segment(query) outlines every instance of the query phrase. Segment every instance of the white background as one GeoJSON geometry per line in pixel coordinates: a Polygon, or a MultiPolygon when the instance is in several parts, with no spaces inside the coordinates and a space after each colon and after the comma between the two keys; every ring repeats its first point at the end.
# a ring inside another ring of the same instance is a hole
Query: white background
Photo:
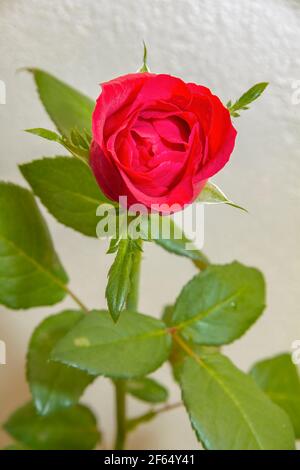
{"type": "MultiPolygon", "coordinates": [[[[16,73],[17,69],[26,66],[40,67],[54,74],[95,98],[99,92],[99,83],[115,76],[137,70],[141,62],[143,38],[149,47],[149,66],[153,72],[165,72],[208,86],[226,102],[230,98],[235,98],[256,82],[269,81],[270,85],[263,97],[237,120],[238,140],[231,162],[215,180],[231,198],[250,210],[248,215],[229,207],[210,207],[206,210],[205,251],[213,261],[223,263],[235,259],[262,268],[268,284],[268,306],[265,314],[243,339],[226,348],[231,358],[245,370],[257,359],[290,349],[292,341],[300,338],[299,284],[300,258],[299,239],[300,105],[292,104],[292,82],[300,79],[300,2],[288,0],[65,0],[0,0],[0,79],[5,81],[7,89],[7,104],[0,106],[0,175],[1,179],[22,182],[16,164],[43,156],[49,156],[61,151],[54,145],[21,131],[30,127],[51,127],[50,122],[38,100],[32,78],[25,72],[16,73]]],[[[46,315],[74,305],[68,298],[62,305],[29,311],[11,312],[0,306],[0,338],[7,343],[7,366],[0,366],[0,421],[5,420],[11,412],[29,398],[24,372],[24,361],[27,344],[32,330],[46,315]]],[[[106,244],[82,236],[60,225],[50,216],[46,214],[60,257],[71,278],[71,287],[91,307],[103,306],[107,270],[113,258],[105,254],[106,244]]],[[[140,311],[158,316],[164,304],[172,302],[182,286],[196,272],[190,262],[165,253],[157,247],[150,246],[145,249],[142,273],[140,311]]],[[[164,414],[131,436],[128,446],[132,448],[198,448],[197,444],[183,409],[164,414]]],[[[110,445],[113,427],[112,408],[113,391],[107,380],[99,379],[85,394],[84,399],[99,415],[102,429],[106,434],[106,444],[110,445]]],[[[172,389],[171,402],[179,398],[177,387],[172,385],[169,368],[165,366],[157,375],[172,389]]],[[[130,413],[141,412],[144,406],[131,400],[130,413]]],[[[0,436],[0,447],[10,440],[3,432],[0,436]]]]}

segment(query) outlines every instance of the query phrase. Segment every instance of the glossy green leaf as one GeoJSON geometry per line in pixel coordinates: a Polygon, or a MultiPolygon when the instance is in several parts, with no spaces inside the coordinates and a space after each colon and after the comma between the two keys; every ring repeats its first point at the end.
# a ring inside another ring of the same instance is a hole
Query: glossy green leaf
{"type": "Polygon", "coordinates": [[[300,378],[298,369],[292,362],[290,354],[286,353],[272,358],[260,361],[253,366],[250,372],[251,375],[259,387],[268,395],[271,400],[283,409],[284,409],[289,416],[294,427],[295,433],[297,438],[300,439],[300,378]]]}
{"type": "Polygon", "coordinates": [[[8,183],[0,183],[0,303],[12,309],[24,309],[37,306],[52,305],[62,300],[66,294],[67,276],[57,256],[46,224],[31,193],[22,187],[8,183]]]}
{"type": "Polygon", "coordinates": [[[91,119],[93,110],[95,105],[94,101],[84,95],[68,85],[49,74],[36,68],[33,68],[28,70],[33,74],[39,95],[41,101],[50,117],[56,126],[60,133],[67,137],[70,137],[72,129],[77,129],[82,132],[84,130],[90,131],[91,127],[91,119]]]}
{"type": "Polygon", "coordinates": [[[31,186],[34,192],[49,211],[59,222],[80,232],[87,236],[96,237],[96,227],[99,219],[96,215],[96,211],[100,203],[109,202],[100,190],[89,168],[77,159],[66,157],[57,157],[53,158],[47,158],[20,165],[20,170],[25,178],[31,186]]]}
{"type": "Polygon", "coordinates": [[[147,377],[140,377],[142,378],[130,379],[126,383],[127,392],[136,398],[143,401],[150,403],[160,403],[166,401],[168,398],[168,391],[165,387],[155,380],[151,378],[147,377]]]}
{"type": "Polygon", "coordinates": [[[52,359],[88,372],[94,375],[102,375],[114,378],[130,378],[143,376],[157,369],[168,358],[171,344],[171,338],[163,323],[155,318],[132,312],[123,312],[117,324],[114,322],[107,311],[95,311],[90,313],[69,332],[57,345],[52,353],[52,359]]]}
{"type": "Polygon", "coordinates": [[[287,415],[277,405],[273,404],[257,386],[251,377],[238,370],[227,358],[217,353],[200,357],[187,357],[180,371],[180,383],[182,391],[182,396],[192,424],[198,438],[207,450],[283,450],[294,449],[294,435],[292,426],[287,415]]]}
{"type": "Polygon", "coordinates": [[[163,237],[162,234],[159,238],[153,239],[156,244],[160,246],[170,253],[185,257],[189,259],[200,269],[205,269],[209,263],[207,257],[199,250],[195,246],[195,249],[192,249],[192,242],[188,239],[180,228],[172,221],[170,221],[171,224],[170,237],[163,237]],[[187,250],[187,243],[189,248],[187,250]]]}
{"type": "Polygon", "coordinates": [[[246,110],[248,109],[248,105],[260,97],[260,96],[264,91],[268,84],[267,82],[262,82],[256,84],[248,90],[247,90],[233,105],[230,100],[227,104],[230,114],[234,117],[238,117],[241,115],[236,111],[242,110],[246,110]]]}
{"type": "Polygon", "coordinates": [[[242,210],[248,212],[244,208],[234,203],[227,198],[227,197],[221,190],[218,186],[213,183],[209,181],[206,184],[202,190],[197,198],[196,202],[204,203],[205,204],[226,204],[231,206],[242,210]]]}
{"type": "Polygon", "coordinates": [[[214,345],[220,345],[229,343],[240,337],[260,316],[265,306],[265,286],[262,274],[257,270],[243,265],[237,262],[226,265],[211,265],[203,272],[198,274],[184,287],[176,301],[172,318],[172,324],[176,326],[185,338],[199,344],[214,345]]]}
{"type": "Polygon", "coordinates": [[[51,351],[55,346],[84,316],[82,312],[69,310],[46,318],[35,330],[30,341],[27,358],[27,377],[32,395],[34,404],[39,414],[44,415],[49,414],[63,408],[76,404],[85,389],[92,381],[94,377],[90,376],[85,372],[49,360],[51,351]]]}
{"type": "Polygon", "coordinates": [[[135,245],[133,241],[129,239],[124,239],[119,242],[116,256],[108,274],[108,281],[105,293],[109,311],[114,321],[118,320],[122,310],[125,308],[126,303],[131,287],[131,276],[134,263],[134,256],[137,256],[135,245]]]}
{"type": "Polygon", "coordinates": [[[77,405],[47,416],[39,416],[31,402],[16,410],[4,425],[5,430],[13,437],[21,443],[34,450],[89,450],[94,448],[100,437],[97,427],[96,419],[89,409],[81,405],[77,405]]]}

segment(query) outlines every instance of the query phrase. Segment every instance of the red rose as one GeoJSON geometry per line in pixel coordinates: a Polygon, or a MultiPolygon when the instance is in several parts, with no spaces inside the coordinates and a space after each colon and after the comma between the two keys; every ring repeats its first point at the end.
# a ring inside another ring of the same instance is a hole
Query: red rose
{"type": "Polygon", "coordinates": [[[206,180],[218,172],[228,161],[234,146],[236,131],[231,122],[230,115],[217,96],[213,95],[208,88],[190,83],[185,83],[180,79],[167,75],[159,75],[148,73],[136,73],[117,78],[102,85],[102,92],[97,101],[92,120],[93,141],[90,152],[90,164],[99,185],[107,197],[115,201],[119,201],[119,196],[127,196],[128,204],[140,203],[149,208],[153,204],[177,204],[181,207],[194,201],[205,184],[206,180]]]}

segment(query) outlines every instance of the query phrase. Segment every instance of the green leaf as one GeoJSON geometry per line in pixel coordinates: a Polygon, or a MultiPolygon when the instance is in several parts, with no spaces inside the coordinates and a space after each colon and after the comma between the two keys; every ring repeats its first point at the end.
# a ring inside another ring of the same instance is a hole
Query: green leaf
{"type": "Polygon", "coordinates": [[[234,117],[238,117],[241,115],[236,111],[241,110],[246,110],[248,109],[248,105],[260,97],[260,96],[264,91],[268,84],[267,82],[260,82],[262,83],[258,83],[252,87],[246,92],[233,104],[232,105],[230,100],[227,104],[230,114],[234,117]]]}
{"type": "Polygon", "coordinates": [[[180,372],[180,381],[183,400],[187,410],[193,427],[198,438],[207,450],[283,450],[294,449],[294,436],[291,424],[286,414],[277,406],[270,401],[250,377],[240,371],[225,357],[219,354],[213,354],[200,357],[187,357],[180,372]]]}
{"type": "Polygon", "coordinates": [[[47,226],[31,193],[27,190],[14,184],[0,182],[0,303],[12,309],[24,309],[39,306],[56,304],[66,296],[66,284],[68,279],[55,251],[47,226]]]}
{"type": "Polygon", "coordinates": [[[94,448],[100,438],[95,417],[87,407],[80,405],[75,406],[47,416],[39,416],[36,411],[32,403],[28,403],[16,411],[12,415],[4,425],[4,428],[8,433],[22,444],[24,444],[34,450],[90,450],[94,448]]]}
{"type": "Polygon", "coordinates": [[[142,73],[146,72],[150,72],[150,70],[147,64],[147,48],[145,43],[143,40],[143,63],[141,67],[139,68],[138,72],[142,73]]]}
{"type": "Polygon", "coordinates": [[[116,256],[108,274],[108,281],[105,293],[110,314],[115,322],[119,319],[121,312],[125,307],[131,286],[131,275],[134,263],[134,256],[137,256],[136,249],[134,241],[128,239],[124,239],[119,242],[116,256]]]}
{"type": "Polygon", "coordinates": [[[90,133],[91,125],[91,119],[95,104],[94,101],[84,95],[68,85],[49,74],[36,68],[28,69],[33,74],[40,98],[47,112],[61,134],[69,138],[71,134],[72,129],[77,129],[81,132],[86,130],[90,133]]]}
{"type": "Polygon", "coordinates": [[[132,312],[123,312],[116,325],[107,311],[93,311],[74,327],[57,345],[52,353],[52,359],[88,372],[93,375],[102,375],[114,378],[130,378],[143,376],[157,369],[168,357],[171,345],[171,338],[163,323],[155,318],[132,312]]]}
{"type": "Polygon", "coordinates": [[[290,354],[286,353],[272,358],[260,361],[253,366],[250,372],[251,375],[257,384],[268,396],[271,400],[283,409],[284,409],[289,416],[294,427],[296,438],[300,439],[300,381],[299,372],[296,366],[292,362],[290,354]]]}
{"type": "Polygon", "coordinates": [[[68,407],[76,404],[86,387],[91,383],[94,378],[86,373],[59,363],[54,363],[49,360],[51,351],[55,346],[84,316],[82,312],[69,310],[46,318],[36,329],[31,338],[27,358],[27,377],[32,395],[34,404],[39,414],[44,415],[52,413],[62,408],[68,407]]]}
{"type": "Polygon", "coordinates": [[[183,289],[178,297],[173,311],[172,324],[177,327],[185,338],[199,344],[212,345],[220,345],[229,343],[240,337],[257,319],[261,314],[265,306],[265,286],[262,274],[256,269],[247,267],[237,262],[226,265],[211,265],[203,272],[196,275],[183,289]]]}
{"type": "MultiPolygon", "coordinates": [[[[89,148],[82,148],[82,146],[76,146],[64,136],[61,136],[55,132],[42,128],[33,128],[31,129],[26,129],[26,132],[36,135],[47,140],[53,141],[60,144],[66,149],[75,157],[79,159],[83,162],[88,166],[89,156],[89,148]]],[[[73,136],[73,129],[72,134],[73,136]]]]}
{"type": "Polygon", "coordinates": [[[200,269],[205,269],[209,263],[207,257],[200,251],[194,247],[194,250],[191,242],[185,235],[181,229],[170,219],[171,228],[170,231],[170,237],[164,238],[161,234],[160,238],[154,239],[153,240],[155,243],[163,248],[167,251],[174,254],[185,257],[189,259],[200,269]],[[189,249],[187,249],[187,245],[189,249]]]}
{"type": "Polygon", "coordinates": [[[226,204],[244,211],[247,212],[247,210],[229,200],[225,194],[213,183],[208,181],[200,193],[196,201],[197,202],[208,204],[226,204]]]}
{"type": "Polygon", "coordinates": [[[150,403],[160,403],[166,401],[168,398],[168,391],[165,387],[155,380],[151,378],[146,377],[137,378],[126,381],[126,386],[127,392],[136,398],[143,401],[150,403]]]}
{"type": "Polygon", "coordinates": [[[96,237],[96,227],[99,220],[96,215],[96,211],[100,203],[109,202],[101,192],[89,168],[78,160],[68,157],[57,157],[53,158],[46,158],[21,165],[20,168],[22,174],[31,186],[34,192],[49,211],[59,222],[80,232],[87,236],[96,237]]]}
{"type": "Polygon", "coordinates": [[[25,131],[34,135],[36,135],[47,140],[56,142],[63,145],[64,144],[64,140],[63,139],[60,135],[53,131],[43,128],[34,128],[30,129],[26,129],[25,131]]]}

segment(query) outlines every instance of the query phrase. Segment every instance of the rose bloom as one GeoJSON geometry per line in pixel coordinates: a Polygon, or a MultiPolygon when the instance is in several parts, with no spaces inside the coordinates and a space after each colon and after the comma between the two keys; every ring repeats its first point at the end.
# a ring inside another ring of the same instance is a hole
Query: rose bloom
{"type": "Polygon", "coordinates": [[[90,164],[99,185],[106,196],[114,201],[119,201],[119,196],[127,196],[127,206],[138,203],[150,208],[155,204],[164,207],[159,212],[170,213],[179,210],[196,199],[208,179],[221,170],[229,159],[235,144],[236,131],[232,124],[229,112],[217,97],[206,87],[183,81],[170,75],[146,73],[136,73],[120,77],[103,84],[92,118],[92,130],[93,138],[90,151],[90,164]],[[171,208],[175,203],[176,209],[171,208]]]}

